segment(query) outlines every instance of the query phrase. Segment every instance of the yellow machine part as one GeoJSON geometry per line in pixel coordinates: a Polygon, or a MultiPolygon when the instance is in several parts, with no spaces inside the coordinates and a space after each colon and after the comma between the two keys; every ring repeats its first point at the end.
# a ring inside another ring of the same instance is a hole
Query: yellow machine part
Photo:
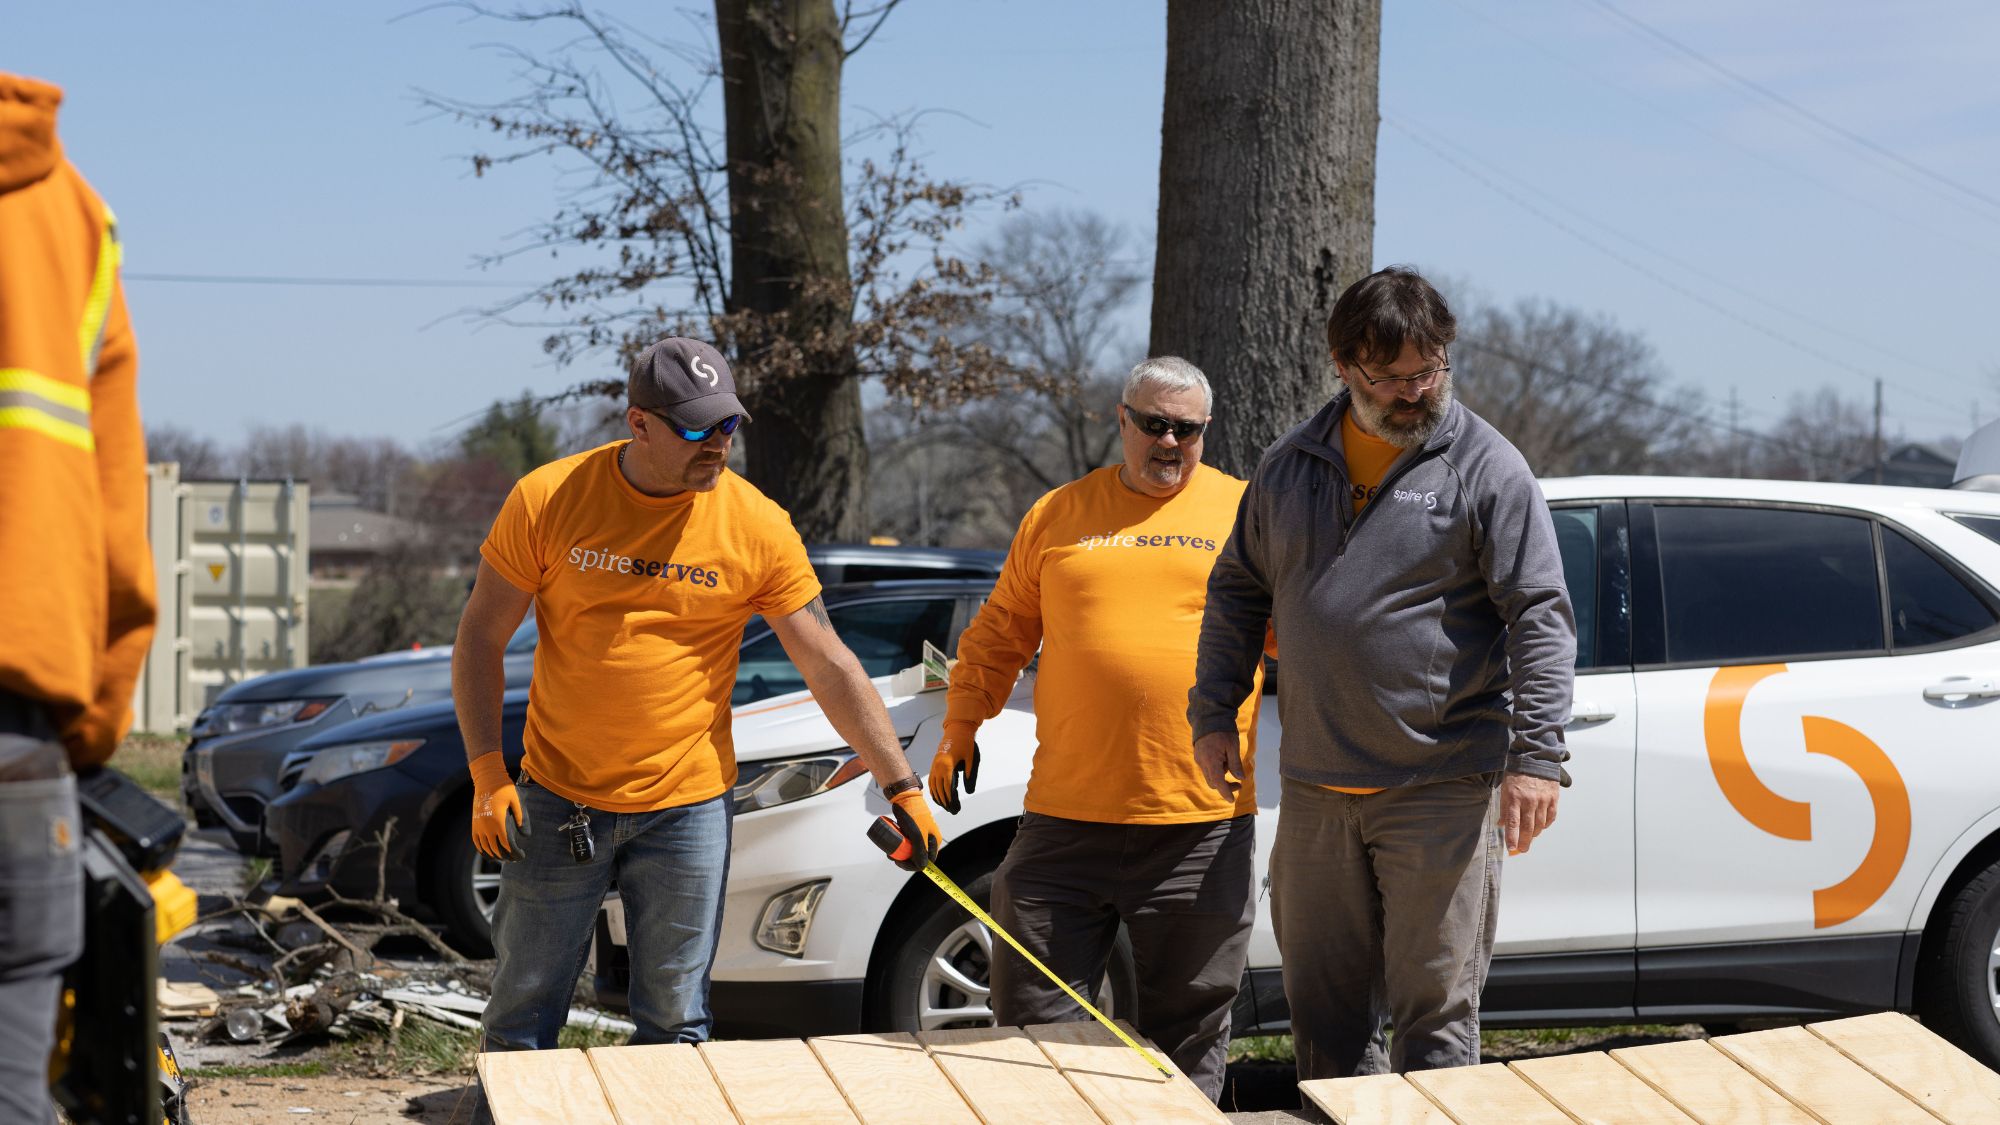
{"type": "Polygon", "coordinates": [[[198,913],[198,895],[187,887],[168,869],[146,874],[145,879],[154,900],[157,942],[162,945],[194,923],[198,913]]]}

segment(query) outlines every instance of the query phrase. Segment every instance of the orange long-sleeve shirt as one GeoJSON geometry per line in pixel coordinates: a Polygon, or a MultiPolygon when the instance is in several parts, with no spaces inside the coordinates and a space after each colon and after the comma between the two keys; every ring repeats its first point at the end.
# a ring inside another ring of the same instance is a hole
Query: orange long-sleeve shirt
{"type": "Polygon", "coordinates": [[[64,157],[54,129],[61,90],[31,79],[0,73],[0,481],[6,481],[0,512],[0,690],[45,701],[76,765],[98,764],[110,756],[128,723],[131,695],[152,636],[155,603],[152,559],[146,524],[146,461],[136,393],[136,351],[117,271],[119,256],[114,220],[102,201],[64,157]]]}
{"type": "MultiPolygon", "coordinates": [[[[1024,806],[1031,813],[1102,823],[1161,824],[1212,821],[1256,812],[1254,786],[1247,777],[1234,801],[1225,800],[1204,782],[1192,758],[1192,733],[1186,714],[1209,571],[1230,530],[1246,482],[1201,465],[1183,491],[1162,501],[1125,488],[1115,467],[1100,469],[1043,496],[1023,519],[990,599],[961,636],[945,716],[949,724],[977,724],[999,712],[1024,665],[1041,649],[1035,692],[1038,744],[1024,806]]],[[[1253,692],[1238,715],[1245,771],[1254,771],[1255,722],[1261,694],[1253,692]]]]}

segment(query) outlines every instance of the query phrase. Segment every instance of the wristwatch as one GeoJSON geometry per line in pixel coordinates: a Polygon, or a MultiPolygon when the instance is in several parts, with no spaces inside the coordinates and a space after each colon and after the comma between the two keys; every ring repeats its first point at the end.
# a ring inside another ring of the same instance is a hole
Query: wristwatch
{"type": "Polygon", "coordinates": [[[881,790],[885,798],[892,800],[900,794],[922,788],[922,782],[914,773],[900,780],[882,785],[881,790]]]}

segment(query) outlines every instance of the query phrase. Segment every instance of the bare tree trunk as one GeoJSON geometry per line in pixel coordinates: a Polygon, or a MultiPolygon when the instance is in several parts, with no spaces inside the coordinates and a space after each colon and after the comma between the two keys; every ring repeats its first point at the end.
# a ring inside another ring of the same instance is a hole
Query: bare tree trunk
{"type": "Polygon", "coordinates": [[[1381,0],[1169,0],[1159,213],[1150,343],[1151,354],[1180,354],[1204,369],[1218,399],[1204,460],[1246,477],[1267,445],[1329,398],[1336,385],[1325,344],[1325,320],[1341,290],[1371,269],[1381,0]]]}
{"type": "Polygon", "coordinates": [[[843,51],[842,30],[831,0],[716,0],[723,80],[731,226],[730,312],[759,312],[777,338],[739,338],[736,357],[756,422],[746,433],[748,477],[789,511],[806,541],[865,540],[869,530],[865,490],[868,466],[852,323],[853,301],[843,194],[839,106],[843,51]]]}

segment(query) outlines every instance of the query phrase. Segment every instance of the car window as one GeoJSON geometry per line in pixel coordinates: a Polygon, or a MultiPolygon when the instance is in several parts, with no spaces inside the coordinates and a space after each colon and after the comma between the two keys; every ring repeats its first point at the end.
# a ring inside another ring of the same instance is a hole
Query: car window
{"type": "MultiPolygon", "coordinates": [[[[869,677],[887,675],[921,662],[924,640],[943,648],[949,637],[955,597],[913,598],[840,604],[827,610],[837,633],[854,653],[869,677]]],[[[738,706],[806,688],[805,680],[788,659],[775,633],[756,639],[741,650],[737,678],[730,702],[738,706]]]]}
{"type": "Polygon", "coordinates": [[[1726,663],[1884,650],[1882,616],[1870,522],[1864,518],[1782,509],[1661,505],[1655,511],[1666,622],[1666,660],[1671,663],[1726,663]]]}
{"type": "Polygon", "coordinates": [[[1938,644],[1982,631],[1996,624],[1995,611],[1937,560],[1903,534],[1885,526],[1883,531],[1884,557],[1890,604],[1892,643],[1899,648],[1938,644]]]}
{"type": "Polygon", "coordinates": [[[1971,529],[1996,542],[2000,542],[2000,517],[1975,515],[1963,513],[1945,513],[1953,520],[1971,529]]]}
{"type": "Polygon", "coordinates": [[[1577,670],[1585,670],[1597,666],[1597,644],[1598,510],[1594,508],[1556,508],[1552,513],[1558,546],[1577,629],[1577,670]]]}
{"type": "Polygon", "coordinates": [[[844,568],[842,582],[857,583],[895,580],[980,578],[991,577],[992,571],[971,567],[915,567],[907,565],[849,564],[844,568]]]}

